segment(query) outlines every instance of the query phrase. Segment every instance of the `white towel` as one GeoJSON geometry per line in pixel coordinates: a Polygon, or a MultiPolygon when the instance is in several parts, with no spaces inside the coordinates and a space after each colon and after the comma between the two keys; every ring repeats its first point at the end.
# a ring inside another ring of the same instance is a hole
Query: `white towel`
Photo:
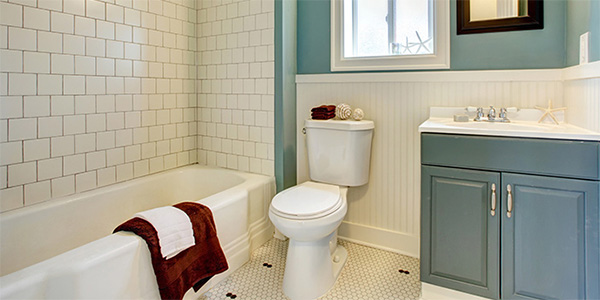
{"type": "Polygon", "coordinates": [[[147,221],[154,227],[157,232],[158,236],[161,253],[164,258],[169,259],[175,256],[179,253],[188,248],[195,245],[194,235],[192,225],[189,216],[183,211],[177,208],[170,206],[165,206],[141,212],[135,214],[134,217],[138,217],[147,221]]]}

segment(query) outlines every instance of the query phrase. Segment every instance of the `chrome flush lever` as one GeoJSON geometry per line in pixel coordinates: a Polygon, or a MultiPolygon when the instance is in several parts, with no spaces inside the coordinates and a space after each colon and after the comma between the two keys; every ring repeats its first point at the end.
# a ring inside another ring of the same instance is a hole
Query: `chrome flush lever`
{"type": "Polygon", "coordinates": [[[507,199],[507,217],[511,219],[513,207],[513,201],[512,190],[511,185],[507,185],[507,194],[508,192],[507,199]]]}
{"type": "Polygon", "coordinates": [[[491,210],[490,212],[491,216],[495,216],[496,204],[496,185],[494,184],[492,184],[491,191],[492,189],[491,202],[491,210]]]}

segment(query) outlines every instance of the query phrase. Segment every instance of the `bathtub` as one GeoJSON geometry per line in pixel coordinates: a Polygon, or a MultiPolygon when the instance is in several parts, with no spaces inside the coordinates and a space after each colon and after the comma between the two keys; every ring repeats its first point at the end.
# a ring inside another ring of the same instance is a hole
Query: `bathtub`
{"type": "Polygon", "coordinates": [[[52,200],[47,202],[0,214],[0,299],[160,299],[159,292],[146,243],[136,235],[126,232],[111,234],[113,229],[137,212],[185,201],[197,201],[212,209],[220,242],[229,263],[229,270],[214,277],[196,295],[191,289],[184,298],[196,298],[249,260],[250,253],[272,237],[273,228],[268,218],[268,208],[275,191],[275,179],[271,177],[197,165],[192,165],[75,195],[52,200]]]}

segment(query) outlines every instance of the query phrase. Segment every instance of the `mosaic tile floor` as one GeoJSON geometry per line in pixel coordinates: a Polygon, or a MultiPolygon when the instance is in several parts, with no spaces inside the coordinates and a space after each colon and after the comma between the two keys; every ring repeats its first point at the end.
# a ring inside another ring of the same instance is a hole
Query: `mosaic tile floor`
{"type": "MultiPolygon", "coordinates": [[[[324,300],[342,299],[346,300],[389,299],[418,299],[420,295],[419,268],[419,259],[360,245],[342,240],[338,242],[348,250],[349,258],[336,283],[329,293],[320,298],[324,300]]],[[[251,260],[226,279],[203,295],[200,299],[204,300],[221,299],[259,299],[264,300],[287,299],[283,293],[281,286],[283,279],[288,242],[272,239],[252,254],[251,260]]]]}

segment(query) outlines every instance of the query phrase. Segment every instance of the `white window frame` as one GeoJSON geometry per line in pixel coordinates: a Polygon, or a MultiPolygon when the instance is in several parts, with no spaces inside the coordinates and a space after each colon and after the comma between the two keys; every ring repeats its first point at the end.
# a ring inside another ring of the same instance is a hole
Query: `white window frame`
{"type": "Polygon", "coordinates": [[[449,0],[432,0],[434,16],[432,20],[435,28],[434,47],[434,53],[429,55],[398,55],[367,57],[344,57],[343,22],[343,0],[331,0],[331,72],[348,71],[366,71],[389,70],[410,70],[433,69],[450,69],[450,35],[449,0]]]}

